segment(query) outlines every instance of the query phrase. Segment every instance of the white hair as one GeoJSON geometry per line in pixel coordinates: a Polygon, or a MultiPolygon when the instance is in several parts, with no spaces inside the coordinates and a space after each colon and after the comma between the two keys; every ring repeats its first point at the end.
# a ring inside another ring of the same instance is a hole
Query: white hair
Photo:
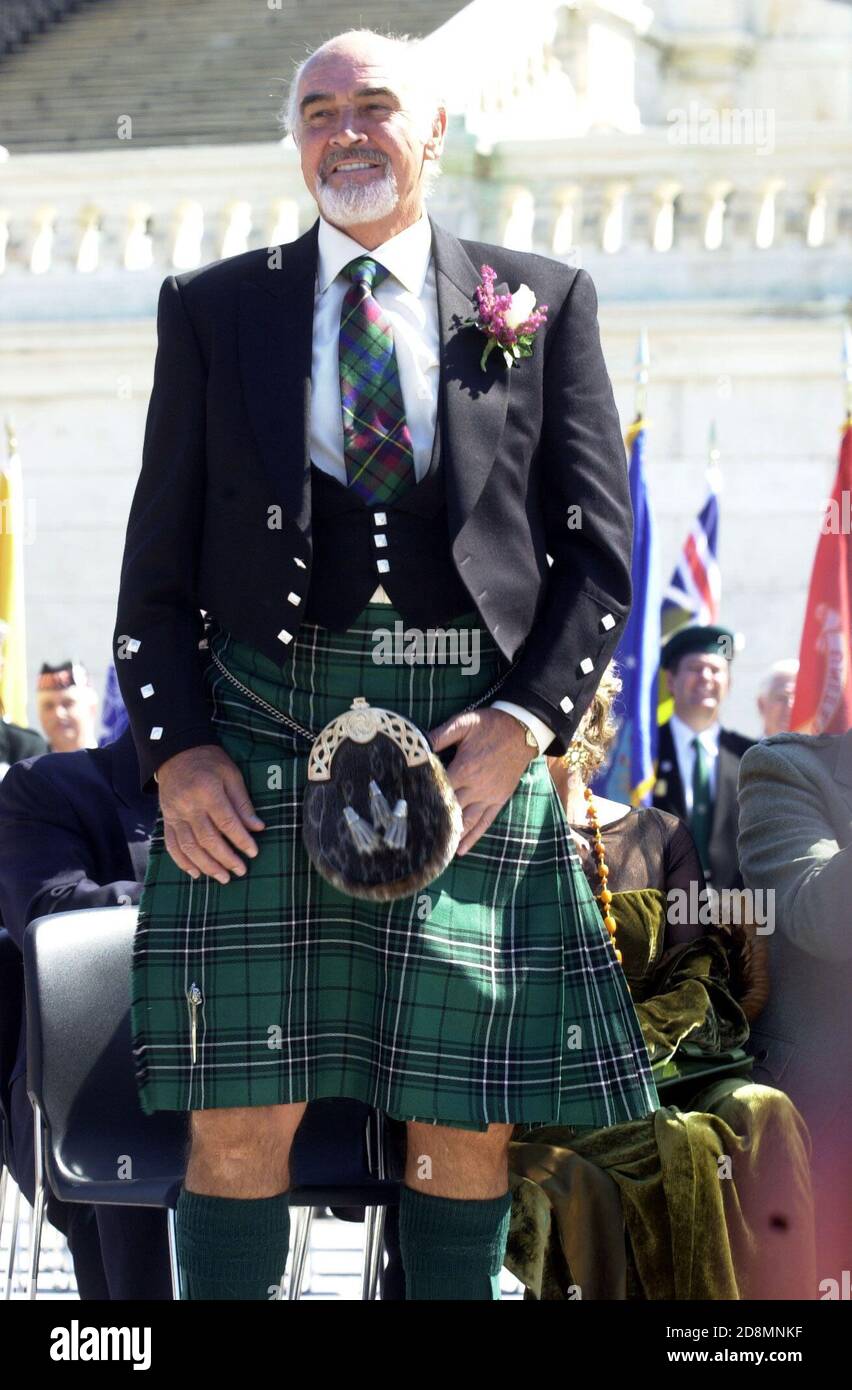
{"type": "MultiPolygon", "coordinates": [[[[403,86],[410,99],[414,118],[424,137],[432,134],[432,122],[439,109],[446,107],[438,77],[431,62],[424,61],[421,52],[422,40],[405,34],[384,33],[368,28],[355,28],[333,36],[309,52],[297,65],[287,87],[287,92],[278,113],[278,122],[282,135],[291,134],[296,142],[299,122],[298,89],[304,71],[312,59],[324,50],[339,47],[342,41],[352,38],[377,40],[395,49],[405,72],[403,86]]],[[[428,196],[439,179],[441,170],[439,160],[423,161],[423,195],[428,196]]]]}
{"type": "Polygon", "coordinates": [[[767,697],[771,692],[773,686],[780,677],[788,678],[796,677],[799,671],[799,660],[795,658],[786,658],[777,661],[770,666],[761,681],[758,693],[760,697],[767,697]]]}

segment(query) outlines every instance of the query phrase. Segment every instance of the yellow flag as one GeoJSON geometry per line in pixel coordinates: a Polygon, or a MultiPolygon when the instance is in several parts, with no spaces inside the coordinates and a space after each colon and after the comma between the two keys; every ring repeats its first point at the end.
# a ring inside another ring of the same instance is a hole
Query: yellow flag
{"type": "Polygon", "coordinates": [[[2,646],[3,659],[0,692],[4,716],[17,724],[27,726],[27,690],[23,558],[24,518],[22,474],[13,425],[6,420],[7,458],[0,466],[0,619],[6,636],[2,646]]]}

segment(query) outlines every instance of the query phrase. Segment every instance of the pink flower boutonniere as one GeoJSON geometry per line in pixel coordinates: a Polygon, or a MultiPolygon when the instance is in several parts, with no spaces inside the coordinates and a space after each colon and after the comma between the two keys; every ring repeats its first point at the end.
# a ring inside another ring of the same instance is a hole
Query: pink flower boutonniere
{"type": "Polygon", "coordinates": [[[517,366],[521,358],[532,356],[534,336],[547,319],[547,304],[536,309],[535,294],[523,283],[513,295],[505,282],[495,286],[496,272],[491,266],[481,265],[481,272],[483,283],[475,288],[477,311],[462,322],[462,326],[475,326],[488,336],[480,361],[481,368],[485,371],[488,356],[495,347],[500,347],[507,366],[517,366]]]}

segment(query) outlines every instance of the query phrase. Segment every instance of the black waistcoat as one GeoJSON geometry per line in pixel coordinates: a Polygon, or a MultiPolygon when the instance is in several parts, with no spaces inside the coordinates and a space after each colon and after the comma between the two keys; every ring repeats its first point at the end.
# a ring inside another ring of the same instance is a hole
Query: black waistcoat
{"type": "Polygon", "coordinates": [[[392,504],[370,506],[344,485],[311,462],[311,503],[313,563],[303,620],[337,630],[347,630],[363,609],[380,583],[408,625],[424,628],[439,625],[476,607],[457,573],[450,547],[442,461],[440,411],[429,469],[417,485],[392,504]],[[376,537],[385,537],[385,544],[376,545],[376,537]],[[380,561],[387,562],[387,570],[377,568],[380,561]]]}

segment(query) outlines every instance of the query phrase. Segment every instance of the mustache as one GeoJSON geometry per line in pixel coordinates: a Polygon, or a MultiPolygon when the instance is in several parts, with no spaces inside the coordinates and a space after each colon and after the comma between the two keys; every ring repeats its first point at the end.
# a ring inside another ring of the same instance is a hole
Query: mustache
{"type": "Polygon", "coordinates": [[[383,167],[387,167],[390,161],[388,157],[379,150],[368,150],[355,151],[345,156],[341,154],[328,159],[322,165],[320,171],[322,177],[326,179],[332,171],[335,164],[344,158],[350,159],[369,160],[379,163],[383,167]]]}

